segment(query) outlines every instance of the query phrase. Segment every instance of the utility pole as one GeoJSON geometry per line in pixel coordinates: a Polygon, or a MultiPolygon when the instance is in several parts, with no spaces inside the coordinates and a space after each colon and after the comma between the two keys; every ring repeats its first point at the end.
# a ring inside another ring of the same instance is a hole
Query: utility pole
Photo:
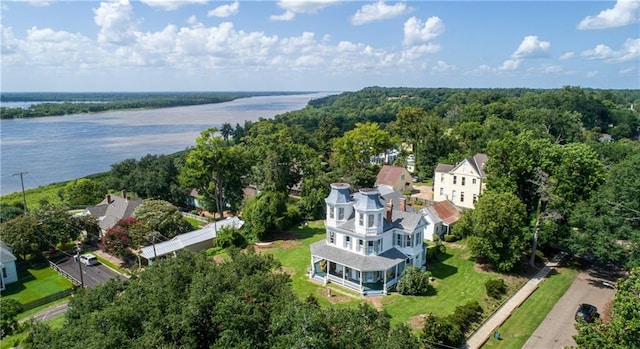
{"type": "Polygon", "coordinates": [[[13,176],[20,176],[22,192],[23,202],[24,212],[26,215],[27,211],[27,206],[25,192],[24,186],[23,175],[29,173],[27,172],[21,172],[13,174],[13,176]]]}
{"type": "Polygon", "coordinates": [[[80,276],[81,288],[84,289],[83,275],[82,266],[82,262],[80,259],[80,247],[78,246],[77,245],[76,260],[79,266],[80,276]]]}

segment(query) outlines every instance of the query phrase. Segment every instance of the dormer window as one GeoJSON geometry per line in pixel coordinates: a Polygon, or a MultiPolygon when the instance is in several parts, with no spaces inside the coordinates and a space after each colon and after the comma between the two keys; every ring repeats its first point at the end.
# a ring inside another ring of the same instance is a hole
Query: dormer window
{"type": "Polygon", "coordinates": [[[367,227],[373,227],[374,223],[373,225],[374,220],[374,216],[375,215],[371,214],[369,215],[368,216],[367,227]]]}
{"type": "Polygon", "coordinates": [[[340,207],[342,208],[338,208],[338,220],[344,220],[344,210],[345,212],[344,208],[340,207]]]}
{"type": "Polygon", "coordinates": [[[329,213],[330,219],[335,219],[335,213],[334,209],[335,209],[334,207],[330,207],[329,209],[329,213]]]}
{"type": "Polygon", "coordinates": [[[364,215],[363,213],[359,213],[359,224],[357,225],[361,226],[364,226],[364,215]]]}
{"type": "Polygon", "coordinates": [[[382,214],[380,213],[378,213],[378,226],[382,226],[382,214]]]}

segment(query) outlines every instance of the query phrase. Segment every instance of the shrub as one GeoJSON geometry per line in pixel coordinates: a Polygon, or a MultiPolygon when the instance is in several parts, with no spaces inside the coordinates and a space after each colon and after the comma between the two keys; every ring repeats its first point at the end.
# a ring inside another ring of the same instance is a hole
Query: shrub
{"type": "Polygon", "coordinates": [[[16,320],[16,316],[21,313],[23,308],[21,303],[14,299],[0,298],[0,306],[1,310],[0,315],[0,338],[2,338],[13,333],[18,327],[18,323],[16,320]]]}
{"type": "Polygon", "coordinates": [[[489,279],[485,284],[486,294],[495,299],[498,299],[502,297],[506,292],[506,285],[503,279],[489,279]]]}
{"type": "Polygon", "coordinates": [[[248,243],[245,237],[241,234],[239,230],[229,227],[223,227],[217,232],[217,236],[214,239],[214,247],[219,247],[223,249],[233,246],[242,249],[246,247],[248,243]]]}
{"type": "Polygon", "coordinates": [[[446,236],[445,234],[444,240],[447,242],[454,242],[459,240],[459,239],[456,235],[452,234],[447,234],[446,236]]]}
{"type": "Polygon", "coordinates": [[[461,330],[465,333],[472,323],[478,322],[481,318],[484,311],[478,302],[474,300],[462,305],[457,306],[453,314],[449,316],[450,320],[460,326],[461,330]]]}
{"type": "Polygon", "coordinates": [[[419,268],[415,266],[408,266],[403,272],[398,284],[397,288],[399,293],[403,295],[425,295],[428,291],[429,273],[423,271],[419,268]]]}

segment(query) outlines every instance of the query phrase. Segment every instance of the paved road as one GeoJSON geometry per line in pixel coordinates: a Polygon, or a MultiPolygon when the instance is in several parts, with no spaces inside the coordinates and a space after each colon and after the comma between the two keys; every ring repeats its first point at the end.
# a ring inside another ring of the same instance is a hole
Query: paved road
{"type": "Polygon", "coordinates": [[[570,287],[550,312],[522,348],[533,349],[546,349],[563,348],[569,346],[577,346],[572,336],[576,334],[574,315],[580,303],[588,303],[596,306],[601,314],[605,304],[615,295],[615,290],[602,283],[605,282],[614,284],[617,277],[616,273],[598,268],[591,268],[584,271],[581,271],[570,287]]]}
{"type": "Polygon", "coordinates": [[[55,318],[66,312],[68,308],[68,301],[64,302],[56,305],[45,309],[31,316],[20,321],[21,322],[31,320],[35,320],[42,321],[55,318]]]}
{"type": "MultiPolygon", "coordinates": [[[[112,278],[120,278],[124,280],[125,278],[110,268],[101,264],[91,266],[81,265],[82,271],[82,279],[85,287],[91,288],[103,283],[112,278]]],[[[80,268],[79,264],[73,260],[75,259],[70,257],[57,263],[57,265],[76,279],[80,280],[80,268]]]]}

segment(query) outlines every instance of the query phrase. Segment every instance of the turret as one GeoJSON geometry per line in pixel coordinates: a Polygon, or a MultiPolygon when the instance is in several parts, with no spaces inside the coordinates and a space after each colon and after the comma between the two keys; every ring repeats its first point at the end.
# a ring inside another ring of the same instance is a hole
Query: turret
{"type": "Polygon", "coordinates": [[[325,200],[327,206],[326,219],[326,225],[330,227],[335,227],[347,221],[353,213],[353,203],[354,201],[349,191],[350,185],[346,183],[333,183],[331,186],[331,191],[329,195],[325,200]]]}

